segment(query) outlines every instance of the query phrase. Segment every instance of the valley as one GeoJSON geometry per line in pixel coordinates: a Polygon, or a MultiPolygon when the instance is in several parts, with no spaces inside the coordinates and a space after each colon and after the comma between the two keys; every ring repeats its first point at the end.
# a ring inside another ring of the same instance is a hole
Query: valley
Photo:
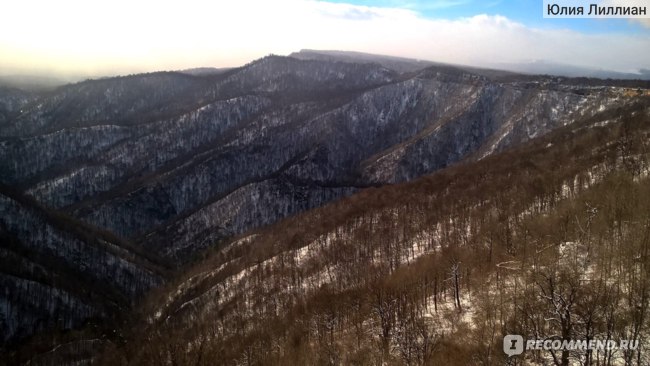
{"type": "MultiPolygon", "coordinates": [[[[285,57],[271,55],[237,68],[199,72],[162,72],[89,80],[39,92],[0,88],[0,258],[2,351],[8,364],[71,362],[109,364],[198,364],[361,364],[504,364],[500,339],[509,332],[554,334],[564,331],[582,335],[633,336],[645,343],[647,328],[647,193],[649,104],[647,81],[625,81],[528,75],[379,56],[302,51],[285,57]],[[565,311],[579,323],[555,325],[541,318],[568,295],[588,291],[565,311]]],[[[597,355],[622,360],[645,359],[645,352],[597,355]]],[[[583,362],[594,354],[558,355],[583,362]]],[[[534,354],[528,360],[540,361],[545,355],[534,354]]]]}

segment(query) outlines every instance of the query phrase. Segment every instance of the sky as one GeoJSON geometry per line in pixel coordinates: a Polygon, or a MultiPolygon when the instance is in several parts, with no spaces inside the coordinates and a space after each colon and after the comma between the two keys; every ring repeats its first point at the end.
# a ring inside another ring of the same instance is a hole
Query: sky
{"type": "MultiPolygon", "coordinates": [[[[633,72],[650,68],[650,19],[543,19],[542,0],[332,0],[326,1],[304,0],[184,0],[180,1],[92,0],[7,0],[2,6],[3,18],[0,24],[0,75],[31,74],[95,76],[202,67],[229,67],[238,66],[272,53],[282,55],[303,49],[349,50],[476,66],[543,61],[624,72],[633,72]]],[[[597,2],[609,5],[638,3],[650,5],[650,0],[592,0],[585,3],[597,2]]]]}

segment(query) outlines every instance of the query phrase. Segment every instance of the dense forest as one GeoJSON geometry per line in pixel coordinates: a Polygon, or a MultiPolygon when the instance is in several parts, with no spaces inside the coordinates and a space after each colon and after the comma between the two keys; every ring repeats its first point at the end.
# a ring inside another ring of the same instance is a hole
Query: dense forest
{"type": "Polygon", "coordinates": [[[389,57],[309,52],[284,57],[271,55],[237,68],[212,72],[161,72],[91,80],[40,91],[0,87],[0,365],[129,365],[304,365],[572,364],[649,364],[647,333],[648,158],[650,97],[647,81],[622,81],[518,74],[389,57]],[[528,338],[638,340],[641,347],[627,352],[530,352],[508,359],[501,348],[504,334],[520,334],[528,338]]]}
{"type": "Polygon", "coordinates": [[[648,148],[650,144],[649,100],[640,98],[630,109],[602,113],[584,122],[560,129],[525,145],[475,162],[460,164],[409,183],[363,190],[358,194],[238,238],[147,299],[140,311],[141,325],[131,328],[123,343],[106,348],[100,364],[247,365],[380,365],[485,365],[518,364],[645,365],[650,362],[648,305],[650,265],[650,196],[648,148]],[[521,334],[532,338],[637,340],[641,344],[636,350],[571,352],[534,351],[510,358],[502,352],[502,339],[505,334],[521,334]]]}

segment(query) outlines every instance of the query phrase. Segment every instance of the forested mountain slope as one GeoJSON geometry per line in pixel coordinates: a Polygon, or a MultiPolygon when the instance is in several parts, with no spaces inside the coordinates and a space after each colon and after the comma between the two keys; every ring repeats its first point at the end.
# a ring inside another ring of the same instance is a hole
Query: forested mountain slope
{"type": "MultiPolygon", "coordinates": [[[[14,360],[58,354],[80,346],[87,355],[107,344],[122,342],[119,323],[133,316],[131,309],[150,289],[165,283],[208,252],[217,251],[225,260],[235,253],[247,253],[244,260],[267,260],[271,246],[251,239],[243,239],[241,246],[225,246],[234,238],[278,222],[294,216],[358,193],[343,205],[374,193],[382,196],[364,200],[363,205],[385,204],[384,195],[402,184],[378,192],[368,188],[409,181],[461,162],[490,161],[490,156],[570,125],[644,116],[648,82],[577,79],[522,75],[389,58],[332,57],[324,59],[302,54],[295,57],[269,56],[240,67],[212,73],[161,72],[84,81],[47,91],[26,92],[13,88],[0,88],[0,244],[1,260],[0,325],[2,352],[14,360]],[[13,347],[26,340],[27,348],[13,347]]],[[[316,240],[320,234],[330,244],[331,218],[349,213],[347,206],[334,206],[343,211],[318,218],[318,227],[300,222],[284,231],[316,240]]],[[[431,203],[432,198],[404,193],[405,197],[387,195],[397,201],[431,203]]],[[[392,229],[375,230],[373,217],[367,235],[408,235],[392,229]]],[[[405,260],[401,251],[389,250],[391,272],[405,260]]],[[[332,281],[341,276],[337,262],[326,270],[332,281]]],[[[187,296],[182,290],[161,312],[187,296]]],[[[298,260],[316,271],[324,263],[298,260]]],[[[382,221],[398,216],[377,212],[382,221]]],[[[472,177],[478,181],[493,179],[488,175],[472,177]]],[[[314,274],[312,288],[323,280],[314,274]]],[[[326,254],[338,258],[345,251],[326,254]]],[[[548,151],[555,151],[553,140],[548,151]]]]}
{"type": "Polygon", "coordinates": [[[378,64],[314,60],[270,56],[240,68],[202,77],[176,73],[157,73],[87,81],[63,87],[28,102],[13,118],[0,123],[0,180],[36,198],[41,204],[102,228],[153,251],[182,262],[201,249],[225,237],[235,235],[356,192],[360,188],[410,180],[471,156],[478,158],[548,132],[557,127],[604,110],[625,106],[630,101],[629,90],[601,81],[600,85],[582,85],[570,79],[508,75],[488,76],[444,65],[401,74],[378,64]]]}
{"type": "Polygon", "coordinates": [[[126,346],[106,349],[105,364],[199,364],[338,364],[501,365],[507,361],[501,345],[503,335],[558,336],[563,339],[638,339],[642,346],[636,351],[569,352],[552,355],[548,352],[528,353],[518,357],[519,362],[557,364],[649,363],[650,321],[647,316],[650,279],[650,159],[650,99],[636,97],[627,109],[599,113],[588,119],[560,129],[524,145],[472,163],[463,163],[408,183],[373,188],[240,237],[149,298],[142,310],[142,328],[132,333],[126,346]]]}
{"type": "Polygon", "coordinates": [[[132,246],[109,233],[73,219],[63,214],[46,209],[33,200],[8,187],[1,185],[0,190],[0,264],[0,279],[2,291],[0,298],[0,344],[12,343],[38,332],[77,328],[90,319],[110,318],[129,310],[136,300],[149,290],[163,282],[166,271],[155,254],[149,254],[132,246]]]}

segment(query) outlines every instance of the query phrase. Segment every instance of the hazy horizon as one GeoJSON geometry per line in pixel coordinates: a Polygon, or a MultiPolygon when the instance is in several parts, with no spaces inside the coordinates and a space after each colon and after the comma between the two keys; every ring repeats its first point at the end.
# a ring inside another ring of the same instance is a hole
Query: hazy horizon
{"type": "MultiPolygon", "coordinates": [[[[77,0],[55,2],[28,0],[6,4],[6,18],[0,26],[0,75],[26,75],[49,76],[63,79],[119,75],[166,70],[178,70],[200,67],[236,67],[272,53],[286,55],[301,49],[346,50],[482,67],[543,61],[552,64],[563,64],[592,69],[631,73],[650,68],[650,31],[648,19],[543,19],[540,0],[513,1],[439,0],[435,1],[361,0],[338,1],[284,0],[271,3],[256,0],[212,3],[199,0],[158,2],[155,6],[123,0],[87,3],[77,0]]],[[[603,0],[601,4],[630,4],[621,0],[603,0]]],[[[648,0],[635,0],[645,4],[648,0]]]]}

